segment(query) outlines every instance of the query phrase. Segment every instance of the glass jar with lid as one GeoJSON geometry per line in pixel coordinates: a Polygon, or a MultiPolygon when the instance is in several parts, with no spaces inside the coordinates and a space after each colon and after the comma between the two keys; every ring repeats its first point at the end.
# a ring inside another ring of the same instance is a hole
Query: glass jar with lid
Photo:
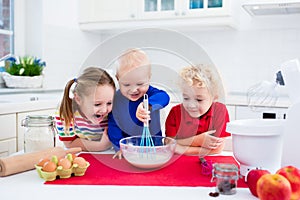
{"type": "Polygon", "coordinates": [[[217,163],[213,164],[212,178],[212,182],[215,181],[216,183],[216,192],[226,195],[231,195],[236,193],[237,181],[239,178],[239,171],[238,167],[234,164],[220,163],[217,163]]]}
{"type": "Polygon", "coordinates": [[[24,151],[25,153],[37,151],[46,149],[51,147],[55,147],[55,142],[56,130],[54,121],[54,117],[46,115],[28,115],[30,116],[26,116],[26,118],[22,120],[22,124],[26,129],[25,128],[24,139],[24,151]]]}

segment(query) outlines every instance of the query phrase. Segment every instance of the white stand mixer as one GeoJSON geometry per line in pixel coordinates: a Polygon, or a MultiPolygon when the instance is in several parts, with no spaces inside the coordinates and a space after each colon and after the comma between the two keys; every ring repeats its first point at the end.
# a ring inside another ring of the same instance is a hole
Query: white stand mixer
{"type": "Polygon", "coordinates": [[[288,94],[292,103],[288,110],[286,117],[286,121],[284,127],[283,145],[281,162],[281,166],[292,165],[300,169],[300,158],[299,154],[300,150],[300,143],[299,145],[300,137],[300,132],[299,128],[300,124],[300,90],[299,92],[300,86],[300,67],[299,60],[295,59],[296,60],[291,60],[286,62],[282,64],[281,68],[281,72],[284,80],[284,84],[288,91],[288,94]]]}
{"type": "MultiPolygon", "coordinates": [[[[276,84],[284,85],[288,92],[292,104],[289,108],[286,115],[286,119],[253,119],[235,120],[226,124],[226,131],[232,134],[233,153],[236,159],[240,164],[240,169],[241,175],[246,176],[251,169],[266,169],[273,173],[282,167],[290,165],[300,168],[300,160],[299,156],[300,148],[300,132],[298,127],[300,126],[300,94],[299,90],[300,86],[300,66],[298,60],[291,60],[282,64],[281,69],[277,74],[276,84]]],[[[264,92],[265,91],[264,85],[260,85],[258,90],[252,90],[255,91],[263,91],[262,94],[269,94],[269,92],[264,92]]],[[[271,93],[275,94],[275,86],[270,91],[267,84],[267,88],[271,93]]],[[[260,98],[260,96],[253,93],[253,98],[267,99],[265,98],[260,98]]]]}

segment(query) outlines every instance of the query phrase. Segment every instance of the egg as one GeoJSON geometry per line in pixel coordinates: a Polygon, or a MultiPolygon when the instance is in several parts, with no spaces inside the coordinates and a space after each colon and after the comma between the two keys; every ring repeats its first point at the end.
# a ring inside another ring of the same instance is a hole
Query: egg
{"type": "Polygon", "coordinates": [[[51,160],[43,158],[42,159],[41,158],[37,164],[37,166],[43,167],[44,163],[45,163],[51,160]]]}
{"type": "Polygon", "coordinates": [[[61,158],[58,163],[58,166],[62,166],[63,169],[70,169],[72,165],[71,161],[69,159],[65,158],[61,158]]]}
{"type": "Polygon", "coordinates": [[[80,167],[86,167],[87,163],[85,159],[81,157],[76,157],[75,159],[74,157],[73,164],[76,164],[80,167]]]}
{"type": "Polygon", "coordinates": [[[55,163],[51,161],[46,161],[48,162],[45,162],[42,168],[42,171],[49,172],[54,172],[55,171],[57,167],[55,163]]]}

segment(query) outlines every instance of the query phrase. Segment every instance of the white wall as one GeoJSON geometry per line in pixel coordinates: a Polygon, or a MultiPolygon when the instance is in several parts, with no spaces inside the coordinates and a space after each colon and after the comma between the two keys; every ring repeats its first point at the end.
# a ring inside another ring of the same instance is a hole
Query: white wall
{"type": "MultiPolygon", "coordinates": [[[[262,18],[252,18],[241,9],[237,11],[239,27],[238,29],[195,30],[191,31],[184,31],[183,33],[190,37],[203,47],[220,71],[224,81],[227,92],[245,92],[250,85],[262,80],[272,80],[281,63],[289,59],[300,58],[300,15],[294,16],[266,17],[262,18]]],[[[41,30],[35,32],[31,30],[36,26],[30,26],[26,33],[32,33],[26,36],[26,53],[32,53],[41,54],[43,59],[47,62],[46,79],[45,87],[52,88],[63,87],[67,80],[76,76],[82,63],[92,50],[102,41],[106,38],[112,36],[112,34],[104,35],[82,32],[78,27],[77,20],[77,1],[71,0],[43,0],[41,4],[39,0],[26,0],[27,4],[42,5],[42,25],[40,20],[35,20],[31,17],[27,17],[27,20],[33,20],[41,30]],[[36,44],[40,42],[40,46],[36,44]]],[[[30,5],[27,5],[27,9],[32,11],[30,5]]],[[[32,17],[32,12],[26,14],[32,17]]]]}
{"type": "Polygon", "coordinates": [[[101,36],[93,34],[85,33],[79,30],[77,19],[77,1],[71,0],[43,0],[43,15],[44,19],[43,30],[44,33],[43,38],[43,58],[47,61],[48,65],[46,73],[46,87],[57,87],[64,86],[67,81],[77,76],[81,64],[90,52],[101,40],[101,36]]]}
{"type": "Polygon", "coordinates": [[[39,56],[46,62],[44,86],[46,88],[63,88],[68,80],[76,77],[79,71],[81,63],[83,62],[89,53],[97,44],[101,42],[101,36],[96,34],[84,33],[79,29],[77,22],[77,1],[71,0],[18,0],[15,1],[17,10],[16,15],[16,47],[16,54],[21,55],[34,55],[39,56]]]}
{"type": "Polygon", "coordinates": [[[300,33],[300,29],[290,29],[280,30],[253,30],[241,31],[231,30],[212,32],[187,33],[192,37],[205,49],[215,64],[219,69],[224,79],[224,81],[228,91],[245,92],[248,87],[262,80],[266,80],[275,81],[274,77],[279,68],[280,64],[287,60],[295,58],[300,58],[300,44],[300,33]]]}

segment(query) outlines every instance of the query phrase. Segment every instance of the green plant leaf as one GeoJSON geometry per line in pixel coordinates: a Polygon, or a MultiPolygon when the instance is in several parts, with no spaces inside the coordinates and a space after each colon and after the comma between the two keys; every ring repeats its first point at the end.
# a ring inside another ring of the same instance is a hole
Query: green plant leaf
{"type": "Polygon", "coordinates": [[[46,65],[46,63],[35,57],[31,56],[25,56],[23,57],[19,57],[19,62],[11,62],[10,66],[6,68],[6,72],[12,75],[19,76],[37,76],[41,75],[46,65]]]}

